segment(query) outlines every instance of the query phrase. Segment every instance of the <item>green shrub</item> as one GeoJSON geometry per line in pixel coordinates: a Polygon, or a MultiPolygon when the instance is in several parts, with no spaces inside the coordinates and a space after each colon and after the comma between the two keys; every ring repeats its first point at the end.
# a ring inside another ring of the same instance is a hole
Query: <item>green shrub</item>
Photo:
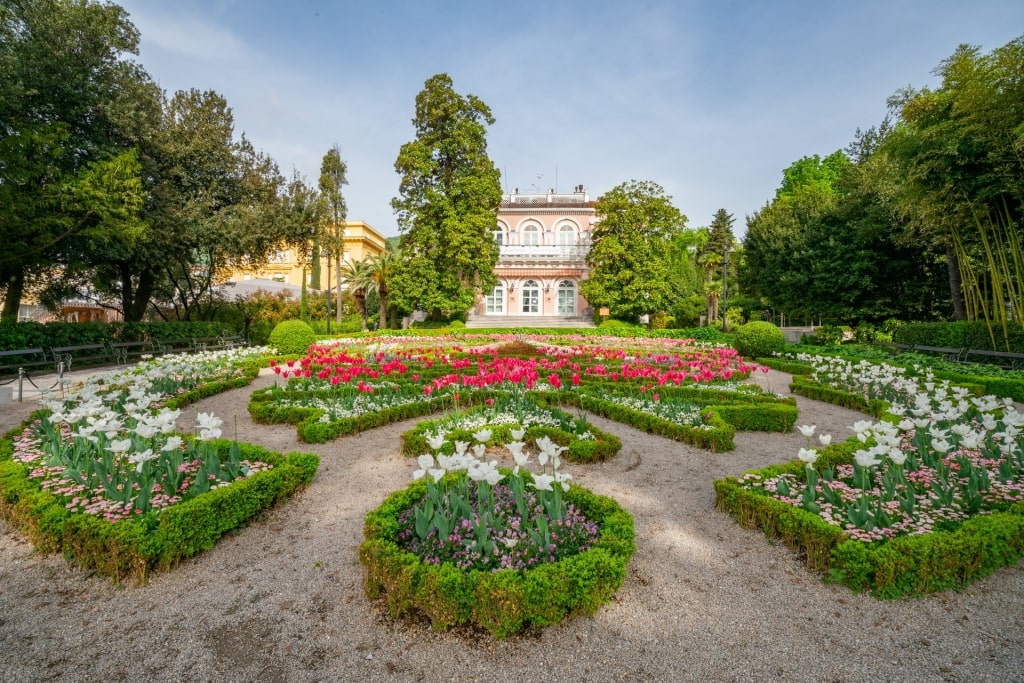
{"type": "Polygon", "coordinates": [[[462,330],[466,329],[466,324],[460,320],[454,320],[450,323],[449,327],[454,330],[462,330]]]}
{"type": "Polygon", "coordinates": [[[599,526],[599,537],[590,549],[557,562],[537,565],[525,571],[507,569],[494,572],[458,569],[450,564],[436,565],[422,562],[418,556],[402,549],[397,542],[398,518],[404,510],[417,503],[426,492],[426,480],[421,480],[392,494],[365,518],[364,541],[359,548],[359,559],[365,570],[364,590],[371,599],[383,597],[393,618],[418,610],[428,616],[435,631],[467,623],[485,628],[498,638],[504,638],[528,626],[546,626],[578,613],[592,614],[618,590],[625,578],[628,564],[635,550],[633,517],[611,498],[594,494],[574,484],[564,498],[599,526]]]}
{"type": "Polygon", "coordinates": [[[672,310],[677,325],[695,327],[700,324],[701,316],[707,311],[707,303],[705,297],[698,295],[694,295],[681,300],[672,310]]]}
{"type": "Polygon", "coordinates": [[[316,334],[308,324],[300,320],[286,320],[278,324],[270,335],[269,342],[270,346],[275,347],[278,353],[285,354],[292,354],[305,353],[308,347],[316,341],[316,334]]]}
{"type": "Polygon", "coordinates": [[[822,325],[817,328],[815,336],[818,344],[824,346],[838,345],[842,342],[844,333],[841,327],[833,325],[822,325]]]}
{"type": "Polygon", "coordinates": [[[734,346],[740,354],[748,358],[758,358],[769,357],[775,353],[781,351],[785,345],[785,341],[782,331],[772,323],[764,321],[753,321],[738,328],[735,334],[734,346]]]}
{"type": "Polygon", "coordinates": [[[627,330],[637,329],[638,326],[632,323],[615,319],[609,319],[602,322],[598,325],[598,328],[604,330],[627,330]]]}

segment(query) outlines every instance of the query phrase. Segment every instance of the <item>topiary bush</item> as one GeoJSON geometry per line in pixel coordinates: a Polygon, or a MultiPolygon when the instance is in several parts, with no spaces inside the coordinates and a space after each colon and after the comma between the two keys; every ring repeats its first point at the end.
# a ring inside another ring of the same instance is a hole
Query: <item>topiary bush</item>
{"type": "Polygon", "coordinates": [[[316,342],[316,334],[308,324],[300,320],[286,320],[278,324],[271,333],[269,339],[269,344],[282,354],[304,354],[309,346],[316,342]]]}
{"type": "Polygon", "coordinates": [[[762,321],[752,321],[738,328],[735,334],[734,346],[739,353],[748,358],[757,358],[768,357],[783,350],[785,343],[784,336],[780,328],[770,322],[762,321]]]}

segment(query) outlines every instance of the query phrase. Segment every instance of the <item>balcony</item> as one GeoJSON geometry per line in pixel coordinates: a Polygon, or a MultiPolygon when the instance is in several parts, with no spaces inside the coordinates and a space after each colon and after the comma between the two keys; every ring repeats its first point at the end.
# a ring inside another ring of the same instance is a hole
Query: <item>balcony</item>
{"type": "Polygon", "coordinates": [[[578,262],[585,261],[590,245],[502,245],[500,248],[499,261],[516,260],[552,260],[578,262]]]}

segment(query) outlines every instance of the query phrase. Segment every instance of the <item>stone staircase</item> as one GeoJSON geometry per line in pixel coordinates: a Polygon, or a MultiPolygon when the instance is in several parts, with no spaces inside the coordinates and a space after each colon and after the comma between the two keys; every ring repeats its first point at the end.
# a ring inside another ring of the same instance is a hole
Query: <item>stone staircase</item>
{"type": "Polygon", "coordinates": [[[470,316],[466,323],[466,328],[518,328],[522,327],[537,328],[594,328],[595,326],[591,318],[586,316],[470,316]]]}

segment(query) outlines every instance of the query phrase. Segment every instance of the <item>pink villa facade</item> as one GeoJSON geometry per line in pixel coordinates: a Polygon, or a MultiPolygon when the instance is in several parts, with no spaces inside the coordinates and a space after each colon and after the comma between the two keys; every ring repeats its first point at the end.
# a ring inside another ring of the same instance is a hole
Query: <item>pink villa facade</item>
{"type": "Polygon", "coordinates": [[[501,246],[495,270],[499,283],[493,291],[481,294],[468,322],[472,326],[509,326],[592,325],[592,308],[579,292],[579,282],[588,275],[586,259],[590,246],[591,230],[598,220],[586,189],[580,184],[572,193],[521,194],[517,191],[503,197],[498,212],[495,239],[501,246]]]}

